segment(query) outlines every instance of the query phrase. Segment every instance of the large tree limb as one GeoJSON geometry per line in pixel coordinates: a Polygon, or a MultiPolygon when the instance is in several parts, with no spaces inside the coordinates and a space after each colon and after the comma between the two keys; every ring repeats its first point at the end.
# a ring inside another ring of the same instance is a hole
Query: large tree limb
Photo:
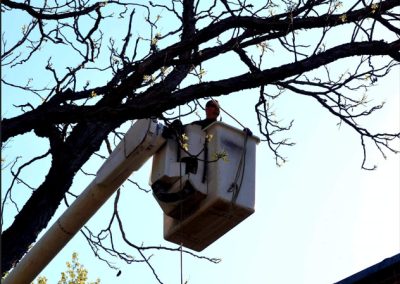
{"type": "Polygon", "coordinates": [[[182,105],[194,99],[198,99],[207,96],[217,96],[224,94],[257,87],[307,72],[340,59],[353,56],[370,55],[389,55],[395,58],[400,56],[400,39],[391,43],[386,43],[382,41],[348,43],[330,49],[303,60],[255,73],[249,73],[223,80],[211,82],[205,82],[179,90],[170,95],[161,88],[156,91],[152,89],[126,103],[113,106],[96,105],[92,106],[75,106],[71,105],[59,106],[43,106],[14,118],[2,120],[2,138],[4,142],[11,137],[21,134],[46,124],[73,123],[84,121],[104,121],[115,120],[124,121],[130,119],[136,119],[145,118],[148,113],[159,114],[178,105],[182,105]]]}

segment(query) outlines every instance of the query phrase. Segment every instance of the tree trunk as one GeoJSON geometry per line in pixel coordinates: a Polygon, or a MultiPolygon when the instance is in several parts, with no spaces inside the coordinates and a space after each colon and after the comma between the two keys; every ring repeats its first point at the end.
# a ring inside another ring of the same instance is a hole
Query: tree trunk
{"type": "Polygon", "coordinates": [[[28,250],[30,245],[36,241],[38,235],[48,224],[72,183],[74,177],[76,173],[90,157],[92,154],[100,148],[102,142],[107,136],[111,130],[115,129],[119,124],[115,122],[108,123],[82,123],[74,128],[74,130],[65,143],[64,147],[58,149],[57,153],[53,153],[53,158],[50,170],[45,180],[29,199],[15,219],[11,226],[2,233],[2,259],[1,268],[3,273],[9,270],[28,250]]]}

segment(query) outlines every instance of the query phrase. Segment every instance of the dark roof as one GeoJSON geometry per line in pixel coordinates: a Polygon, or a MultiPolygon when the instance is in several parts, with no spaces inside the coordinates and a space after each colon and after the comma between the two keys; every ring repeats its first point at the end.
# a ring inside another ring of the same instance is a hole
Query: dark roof
{"type": "Polygon", "coordinates": [[[389,258],[384,259],[383,261],[376,264],[361,271],[338,282],[335,284],[396,284],[400,284],[400,253],[389,258]]]}

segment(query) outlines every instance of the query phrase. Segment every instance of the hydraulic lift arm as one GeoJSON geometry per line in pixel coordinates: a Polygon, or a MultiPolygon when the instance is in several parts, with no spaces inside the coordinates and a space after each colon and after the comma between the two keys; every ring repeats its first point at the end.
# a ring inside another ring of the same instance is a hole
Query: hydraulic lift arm
{"type": "Polygon", "coordinates": [[[162,136],[163,126],[155,121],[148,119],[139,120],[129,129],[124,137],[97,173],[96,177],[79,196],[72,204],[29,251],[4,280],[3,284],[16,284],[31,283],[35,278],[84,225],[133,172],[138,170],[155,152],[163,146],[165,140],[162,136]]]}

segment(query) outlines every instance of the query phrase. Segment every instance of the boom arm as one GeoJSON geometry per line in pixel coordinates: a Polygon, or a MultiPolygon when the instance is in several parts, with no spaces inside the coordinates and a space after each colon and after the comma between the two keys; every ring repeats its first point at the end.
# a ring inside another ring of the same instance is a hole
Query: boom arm
{"type": "Polygon", "coordinates": [[[162,136],[163,126],[150,119],[144,119],[136,122],[128,131],[122,140],[99,170],[95,178],[71,205],[22,259],[6,278],[3,283],[5,284],[20,283],[31,283],[35,278],[84,225],[133,172],[138,170],[155,152],[163,146],[165,140],[162,136]]]}

